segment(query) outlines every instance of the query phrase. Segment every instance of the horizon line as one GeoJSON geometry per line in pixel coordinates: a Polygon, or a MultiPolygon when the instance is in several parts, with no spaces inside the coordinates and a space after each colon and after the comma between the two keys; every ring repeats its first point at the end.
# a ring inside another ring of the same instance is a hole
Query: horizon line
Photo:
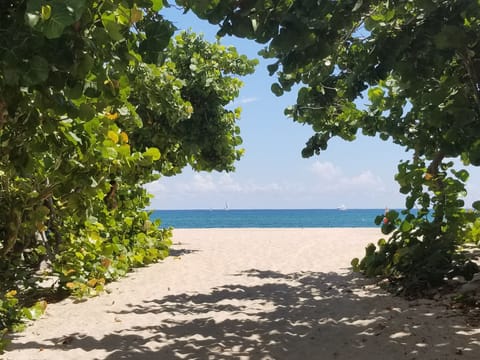
{"type": "MultiPolygon", "coordinates": [[[[359,208],[361,207],[343,208],[338,207],[326,208],[242,208],[244,207],[238,208],[231,208],[225,209],[227,208],[216,207],[218,208],[174,208],[170,209],[162,208],[147,208],[146,211],[188,211],[197,210],[201,211],[206,210],[210,211],[215,210],[225,211],[238,210],[333,210],[337,211],[360,210],[385,210],[385,207],[359,208]]],[[[400,207],[388,207],[389,209],[396,210],[400,210],[405,209],[400,207]]]]}

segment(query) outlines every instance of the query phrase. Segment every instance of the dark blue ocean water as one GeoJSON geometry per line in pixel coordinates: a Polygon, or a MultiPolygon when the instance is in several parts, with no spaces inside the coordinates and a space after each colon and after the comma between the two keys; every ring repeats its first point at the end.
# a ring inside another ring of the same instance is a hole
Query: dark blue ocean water
{"type": "Polygon", "coordinates": [[[162,222],[161,227],[188,228],[302,228],[325,227],[377,227],[374,223],[375,217],[384,213],[384,209],[349,209],[345,210],[331,209],[307,209],[301,210],[297,209],[275,210],[231,210],[154,210],[151,216],[154,219],[160,218],[162,222]]]}

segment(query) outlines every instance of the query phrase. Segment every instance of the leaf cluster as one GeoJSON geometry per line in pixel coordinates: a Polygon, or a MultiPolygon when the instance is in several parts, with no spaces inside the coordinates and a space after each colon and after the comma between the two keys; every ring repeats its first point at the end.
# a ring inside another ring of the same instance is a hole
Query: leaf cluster
{"type": "Polygon", "coordinates": [[[54,279],[53,290],[81,295],[98,294],[106,283],[126,274],[133,267],[146,265],[167,257],[171,234],[170,230],[160,228],[160,222],[151,222],[145,209],[149,204],[150,196],[142,186],[164,175],[175,175],[188,165],[197,170],[231,170],[242,153],[238,125],[240,111],[225,108],[237,95],[242,82],[237,77],[253,72],[255,62],[218,43],[210,44],[196,34],[182,33],[174,38],[175,26],[161,15],[162,0],[36,0],[8,1],[0,2],[0,301],[0,325],[6,329],[26,314],[20,309],[32,302],[32,293],[42,287],[46,279],[54,279]],[[6,297],[13,291],[17,293],[17,297],[6,297]]]}
{"type": "Polygon", "coordinates": [[[426,284],[435,285],[457,267],[455,255],[458,244],[463,242],[470,224],[475,218],[465,214],[463,198],[466,192],[464,185],[468,178],[467,170],[448,171],[450,158],[460,158],[465,165],[480,165],[480,72],[480,6],[478,2],[465,0],[401,0],[397,1],[333,0],[264,0],[238,1],[232,0],[202,1],[176,0],[178,4],[219,26],[219,35],[232,35],[252,39],[266,45],[260,54],[273,61],[267,68],[276,78],[271,91],[279,97],[295,85],[299,87],[296,104],[284,110],[294,121],[311,126],[314,132],[301,153],[306,158],[326,150],[332,136],[353,141],[359,132],[399,144],[413,154],[412,161],[400,163],[397,178],[402,194],[407,194],[405,219],[397,227],[390,223],[388,232],[395,232],[378,253],[370,248],[361,268],[365,272],[404,280],[406,288],[422,287],[426,284]],[[414,207],[420,208],[418,215],[410,214],[414,207]]]}

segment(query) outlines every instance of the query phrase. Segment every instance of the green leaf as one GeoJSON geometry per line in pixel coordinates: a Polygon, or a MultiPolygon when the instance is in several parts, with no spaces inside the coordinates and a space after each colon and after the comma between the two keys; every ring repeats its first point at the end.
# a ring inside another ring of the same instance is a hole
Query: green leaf
{"type": "Polygon", "coordinates": [[[83,80],[92,69],[94,64],[94,60],[91,55],[87,54],[83,54],[83,55],[79,57],[78,61],[76,64],[75,69],[75,73],[76,77],[83,80]]]}
{"type": "Polygon", "coordinates": [[[380,103],[383,99],[385,93],[384,90],[379,87],[373,87],[375,88],[370,88],[368,91],[368,97],[372,104],[376,105],[380,103]]]}
{"type": "Polygon", "coordinates": [[[50,213],[50,211],[48,207],[41,205],[43,206],[40,206],[35,209],[34,218],[37,220],[45,220],[46,216],[50,213]]]}
{"type": "Polygon", "coordinates": [[[408,232],[413,229],[413,224],[407,221],[403,221],[401,224],[400,229],[403,232],[408,232]]]}
{"type": "Polygon", "coordinates": [[[354,9],[353,7],[352,12],[355,12],[360,9],[363,4],[363,0],[357,0],[357,2],[355,4],[354,9]]]}
{"type": "Polygon", "coordinates": [[[378,225],[382,224],[383,220],[386,217],[383,215],[379,215],[375,217],[374,223],[377,225],[378,225]]]}
{"type": "Polygon", "coordinates": [[[161,156],[160,152],[158,148],[150,147],[152,148],[148,148],[144,153],[144,156],[151,157],[153,161],[155,161],[159,160],[161,156]]]}
{"type": "Polygon", "coordinates": [[[75,21],[74,15],[70,8],[64,4],[57,1],[52,3],[53,5],[51,15],[47,20],[43,22],[42,27],[42,31],[47,38],[52,39],[60,37],[67,26],[72,25],[75,21]]]}
{"type": "Polygon", "coordinates": [[[381,228],[381,232],[384,234],[389,234],[396,229],[395,225],[392,224],[394,223],[388,222],[383,224],[382,224],[381,228]]]}
{"type": "Polygon", "coordinates": [[[463,169],[457,172],[454,172],[455,176],[460,180],[463,182],[466,182],[468,180],[469,176],[469,172],[467,170],[463,169]]]}
{"type": "Polygon", "coordinates": [[[38,55],[33,56],[28,62],[28,66],[27,70],[23,75],[23,80],[27,86],[35,85],[43,82],[47,80],[49,75],[49,64],[46,59],[38,55]]]}
{"type": "Polygon", "coordinates": [[[122,144],[117,148],[117,152],[121,155],[125,157],[126,157],[130,156],[131,152],[130,147],[128,144],[122,144]]]}
{"type": "Polygon", "coordinates": [[[175,29],[173,25],[168,21],[159,21],[154,23],[149,23],[145,28],[146,39],[140,43],[140,51],[145,61],[152,63],[157,63],[158,56],[160,52],[164,50],[168,45],[173,34],[175,29]]]}
{"type": "Polygon", "coordinates": [[[157,12],[163,8],[163,0],[152,0],[152,9],[153,11],[157,12]]]}
{"type": "Polygon", "coordinates": [[[96,110],[89,104],[85,103],[82,103],[79,107],[79,117],[83,120],[89,120],[93,118],[96,114],[96,110]]]}
{"type": "Polygon", "coordinates": [[[395,14],[395,9],[393,8],[391,9],[390,9],[385,12],[379,13],[375,13],[371,15],[371,19],[378,22],[388,22],[392,20],[394,18],[395,14]]]}
{"type": "Polygon", "coordinates": [[[41,16],[37,13],[26,12],[25,15],[25,21],[27,25],[33,28],[34,27],[38,24],[41,18],[41,16]]]}
{"type": "Polygon", "coordinates": [[[472,206],[475,210],[480,211],[480,201],[476,201],[472,203],[472,206]]]}
{"type": "Polygon", "coordinates": [[[278,70],[279,66],[279,64],[277,63],[273,63],[275,64],[271,64],[267,66],[267,69],[269,72],[270,77],[272,75],[278,70]]]}
{"type": "Polygon", "coordinates": [[[480,166],[480,139],[473,144],[471,146],[469,150],[468,157],[471,164],[475,166],[480,166]]]}
{"type": "Polygon", "coordinates": [[[39,301],[33,306],[29,308],[24,308],[23,310],[23,314],[27,319],[32,320],[36,320],[38,319],[44,314],[47,304],[45,301],[39,301]]]}
{"type": "Polygon", "coordinates": [[[271,90],[276,96],[280,96],[283,95],[284,92],[282,87],[277,83],[275,83],[271,85],[271,90]]]}
{"type": "Polygon", "coordinates": [[[106,158],[107,159],[116,159],[118,154],[115,148],[111,147],[103,147],[101,151],[102,152],[102,156],[106,158]]]}
{"type": "Polygon", "coordinates": [[[388,210],[386,214],[386,217],[392,222],[393,222],[399,218],[399,212],[395,210],[388,210]]]}
{"type": "Polygon", "coordinates": [[[370,243],[366,246],[365,251],[367,256],[370,256],[374,254],[376,250],[376,248],[375,244],[371,243],[370,243]]]}
{"type": "Polygon", "coordinates": [[[65,133],[66,138],[75,145],[83,143],[82,142],[81,138],[79,138],[74,132],[70,131],[69,131],[65,133]]]}
{"type": "Polygon", "coordinates": [[[442,29],[434,38],[435,45],[439,49],[446,49],[450,48],[454,49],[463,48],[466,42],[466,35],[464,31],[458,26],[446,25],[442,29]]]}
{"type": "Polygon", "coordinates": [[[64,1],[66,6],[72,14],[73,17],[75,21],[76,21],[80,20],[86,9],[86,1],[88,0],[62,0],[64,1]]]}
{"type": "Polygon", "coordinates": [[[358,258],[355,258],[351,260],[351,265],[354,271],[358,271],[359,269],[358,270],[359,264],[360,262],[358,258]]]}
{"type": "Polygon", "coordinates": [[[3,70],[3,74],[6,84],[10,86],[17,86],[19,82],[20,78],[20,75],[17,68],[13,67],[5,67],[3,70]]]}
{"type": "Polygon", "coordinates": [[[31,27],[35,27],[41,19],[41,13],[42,7],[45,3],[41,0],[28,0],[26,4],[25,19],[26,24],[30,26],[31,27]]]}
{"type": "Polygon", "coordinates": [[[120,41],[124,39],[124,37],[121,32],[123,30],[123,26],[122,26],[116,22],[116,17],[114,13],[105,13],[103,14],[102,15],[102,22],[109,36],[115,41],[120,41]]]}
{"type": "Polygon", "coordinates": [[[42,255],[43,255],[47,254],[47,250],[45,246],[43,245],[39,245],[36,249],[37,254],[42,255]]]}

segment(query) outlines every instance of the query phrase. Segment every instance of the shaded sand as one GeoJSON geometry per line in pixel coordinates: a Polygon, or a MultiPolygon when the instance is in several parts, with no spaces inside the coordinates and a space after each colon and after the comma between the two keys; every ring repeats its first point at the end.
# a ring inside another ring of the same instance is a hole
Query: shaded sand
{"type": "Polygon", "coordinates": [[[465,320],[440,302],[425,300],[410,302],[386,294],[348,269],[351,258],[362,255],[366,244],[382,236],[376,229],[205,229],[201,230],[175,230],[172,256],[161,263],[136,271],[126,278],[109,286],[110,293],[76,304],[69,300],[49,305],[46,314],[21,334],[17,334],[4,358],[36,360],[47,359],[238,359],[383,359],[480,359],[480,328],[468,326],[465,320]]]}

